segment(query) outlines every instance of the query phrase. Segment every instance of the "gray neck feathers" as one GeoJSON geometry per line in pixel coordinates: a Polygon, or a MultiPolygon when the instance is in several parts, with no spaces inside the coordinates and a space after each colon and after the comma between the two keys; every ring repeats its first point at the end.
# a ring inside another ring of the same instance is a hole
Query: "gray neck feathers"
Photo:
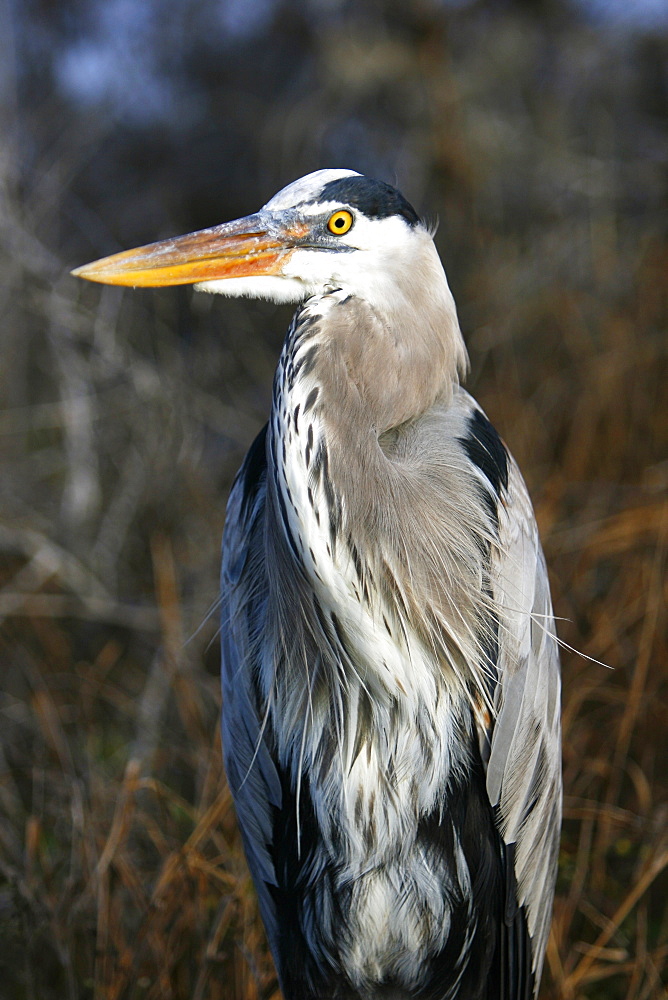
{"type": "MultiPolygon", "coordinates": [[[[414,249],[410,267],[395,266],[374,274],[365,273],[366,287],[363,294],[356,295],[335,310],[330,319],[326,312],[321,322],[331,329],[332,361],[345,365],[348,381],[359,390],[368,420],[378,434],[419,416],[430,408],[438,397],[446,403],[468,366],[468,359],[457,317],[455,304],[432,239],[424,231],[421,242],[414,249]]],[[[320,299],[326,307],[326,296],[320,299]]]]}
{"type": "Polygon", "coordinates": [[[385,675],[379,663],[365,668],[360,682],[359,616],[366,617],[372,629],[380,623],[408,664],[416,654],[430,661],[437,684],[450,692],[486,688],[482,676],[471,686],[471,665],[484,675],[484,634],[489,618],[485,605],[484,552],[492,540],[492,529],[461,450],[447,445],[456,435],[442,423],[453,410],[458,372],[466,357],[452,330],[437,329],[435,316],[415,330],[408,314],[394,328],[367,303],[338,289],[308,301],[297,313],[278,365],[269,441],[268,510],[272,524],[267,532],[268,557],[277,571],[271,575],[270,618],[281,663],[266,664],[265,691],[288,724],[281,729],[288,743],[280,749],[295,767],[314,746],[304,727],[338,732],[339,750],[345,757],[363,736],[337,707],[336,691],[357,686],[371,731],[381,732],[385,720],[371,716],[390,709],[411,679],[385,675]]]}

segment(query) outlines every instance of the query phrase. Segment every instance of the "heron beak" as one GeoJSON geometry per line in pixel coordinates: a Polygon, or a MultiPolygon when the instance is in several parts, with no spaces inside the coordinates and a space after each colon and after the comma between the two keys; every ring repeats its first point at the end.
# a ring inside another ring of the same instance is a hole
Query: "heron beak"
{"type": "Polygon", "coordinates": [[[245,218],[193,233],[112,255],[75,269],[71,274],[91,281],[115,285],[138,287],[160,287],[242,277],[280,274],[285,259],[303,242],[311,227],[297,216],[283,217],[277,213],[260,212],[245,218]]]}

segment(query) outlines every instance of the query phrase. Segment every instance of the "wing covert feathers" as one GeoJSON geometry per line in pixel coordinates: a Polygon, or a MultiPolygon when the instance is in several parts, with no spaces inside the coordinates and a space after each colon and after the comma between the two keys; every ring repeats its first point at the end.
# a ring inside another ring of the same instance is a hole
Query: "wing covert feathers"
{"type": "Polygon", "coordinates": [[[515,464],[511,463],[507,501],[499,507],[499,548],[493,560],[492,581],[494,596],[500,610],[498,677],[486,786],[491,804],[495,807],[498,827],[505,844],[513,846],[513,862],[518,904],[525,908],[532,946],[534,975],[538,982],[550,924],[561,818],[560,678],[558,653],[547,572],[526,487],[515,464]]]}
{"type": "Polygon", "coordinates": [[[221,592],[222,689],[225,707],[222,730],[225,765],[229,785],[233,794],[248,863],[258,894],[269,941],[274,947],[277,936],[276,917],[269,887],[277,883],[271,852],[273,833],[273,812],[282,805],[281,776],[262,736],[264,720],[260,716],[251,665],[255,640],[252,629],[260,627],[263,603],[266,599],[262,545],[262,514],[266,489],[265,426],[253,443],[235,480],[229,499],[223,549],[221,592]],[[253,577],[253,590],[239,585],[243,578],[253,577]]]}

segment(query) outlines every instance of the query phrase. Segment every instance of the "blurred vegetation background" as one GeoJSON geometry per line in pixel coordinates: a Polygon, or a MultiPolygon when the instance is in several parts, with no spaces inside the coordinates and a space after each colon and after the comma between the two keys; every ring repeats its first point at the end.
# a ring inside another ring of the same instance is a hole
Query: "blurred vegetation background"
{"type": "Polygon", "coordinates": [[[322,166],[348,166],[397,184],[420,211],[440,219],[437,238],[473,360],[469,385],[516,455],[535,499],[563,641],[614,670],[567,651],[563,654],[565,813],[560,877],[542,998],[637,1000],[665,997],[668,942],[667,666],[668,410],[667,346],[668,6],[651,0],[458,0],[105,0],[0,0],[0,461],[0,613],[3,668],[0,686],[0,997],[10,1000],[275,1000],[278,996],[220,762],[216,602],[219,547],[228,488],[245,450],[268,414],[272,373],[291,310],[266,304],[220,300],[184,289],[136,292],[89,286],[70,277],[69,268],[103,255],[247,214],[293,178],[322,166]]]}

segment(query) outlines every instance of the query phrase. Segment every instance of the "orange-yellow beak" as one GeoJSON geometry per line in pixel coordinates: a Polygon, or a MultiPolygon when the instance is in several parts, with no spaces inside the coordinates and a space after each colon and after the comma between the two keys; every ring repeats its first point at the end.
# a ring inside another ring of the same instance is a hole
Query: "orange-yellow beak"
{"type": "Polygon", "coordinates": [[[115,285],[139,287],[157,287],[242,277],[279,274],[285,261],[297,247],[305,245],[310,226],[294,214],[259,212],[245,218],[208,229],[112,255],[73,270],[72,275],[92,281],[115,285]]]}

